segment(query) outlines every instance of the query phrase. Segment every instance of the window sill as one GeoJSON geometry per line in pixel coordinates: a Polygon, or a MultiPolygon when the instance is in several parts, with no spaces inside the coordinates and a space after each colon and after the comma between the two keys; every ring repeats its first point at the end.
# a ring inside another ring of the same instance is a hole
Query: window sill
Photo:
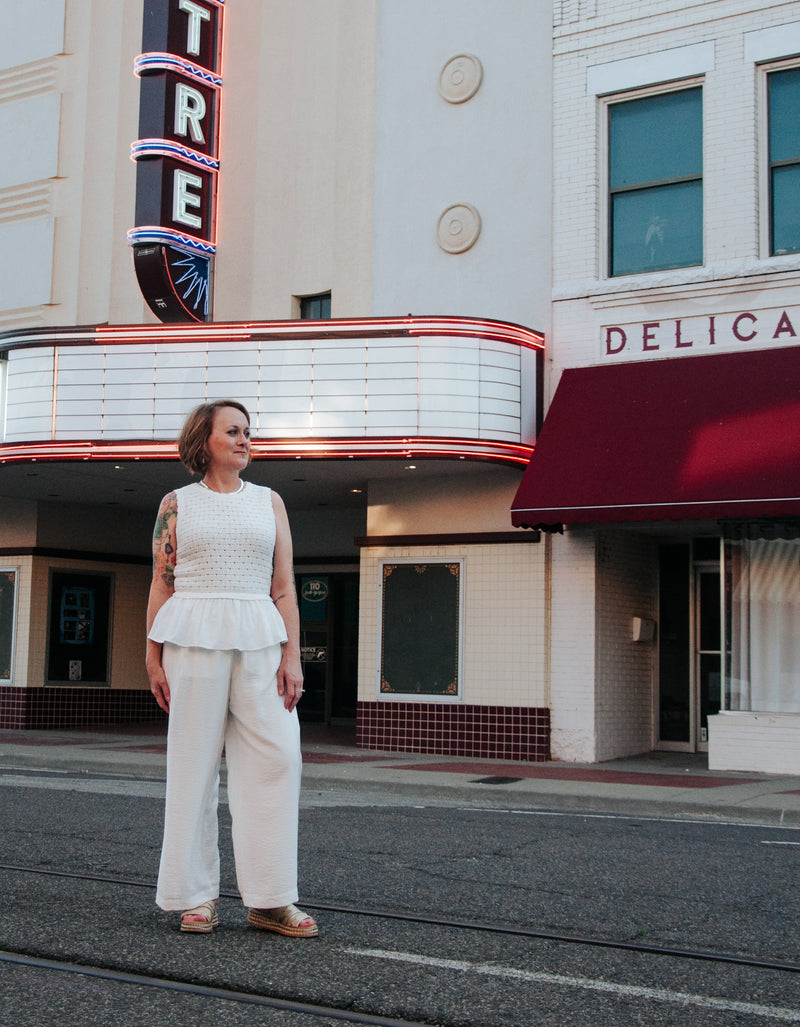
{"type": "Polygon", "coordinates": [[[718,285],[724,289],[731,280],[752,279],[762,279],[775,284],[775,276],[785,276],[796,285],[796,273],[800,270],[800,252],[768,258],[669,270],[610,278],[585,280],[581,282],[570,282],[553,288],[553,301],[560,302],[576,299],[595,298],[602,303],[623,297],[638,297],[642,294],[667,293],[677,290],[697,291],[698,286],[704,287],[702,291],[707,293],[709,285],[718,285]]]}

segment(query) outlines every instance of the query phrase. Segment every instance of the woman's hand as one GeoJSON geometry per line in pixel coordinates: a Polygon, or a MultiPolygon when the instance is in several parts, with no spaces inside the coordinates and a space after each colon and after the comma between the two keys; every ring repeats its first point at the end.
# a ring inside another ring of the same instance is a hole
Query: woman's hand
{"type": "Polygon", "coordinates": [[[169,685],[163,667],[161,659],[161,646],[148,640],[146,667],[150,683],[150,689],[161,709],[169,714],[170,694],[169,685]]]}
{"type": "Polygon", "coordinates": [[[283,645],[281,662],[277,672],[277,685],[279,694],[283,696],[285,708],[290,712],[295,709],[303,693],[303,675],[300,655],[296,648],[287,643],[283,645]]]}

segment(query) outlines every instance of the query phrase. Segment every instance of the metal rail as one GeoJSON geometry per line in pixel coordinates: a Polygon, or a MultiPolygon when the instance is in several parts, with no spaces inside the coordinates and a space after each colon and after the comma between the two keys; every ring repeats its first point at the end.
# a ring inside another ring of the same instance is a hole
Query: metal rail
{"type": "MultiPolygon", "coordinates": [[[[575,945],[620,950],[644,954],[724,964],[789,973],[800,973],[800,965],[707,951],[673,948],[535,930],[530,928],[450,918],[424,917],[414,914],[309,901],[303,901],[304,908],[344,915],[358,916],[389,920],[398,920],[416,924],[515,936],[575,945]]],[[[0,864],[0,871],[24,873],[73,879],[153,890],[155,886],[152,882],[108,876],[84,874],[79,872],[42,869],[8,864],[0,864]]],[[[236,891],[221,891],[220,897],[236,899],[241,898],[236,891]]]]}
{"type": "Polygon", "coordinates": [[[308,1015],[340,1020],[355,1024],[373,1025],[377,1027],[431,1027],[427,1023],[385,1017],[348,1009],[344,1009],[296,1000],[283,999],[267,995],[198,984],[180,979],[140,974],[108,968],[40,957],[19,952],[0,950],[0,962],[53,971],[63,972],[115,982],[168,990],[222,1000],[243,1003],[308,1015]]]}

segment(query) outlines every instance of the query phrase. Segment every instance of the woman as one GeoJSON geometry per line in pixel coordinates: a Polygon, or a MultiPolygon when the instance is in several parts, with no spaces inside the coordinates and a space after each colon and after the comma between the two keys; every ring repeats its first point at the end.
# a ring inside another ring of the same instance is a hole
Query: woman
{"type": "Polygon", "coordinates": [[[222,400],[200,405],[189,415],[177,443],[181,461],[202,479],[166,495],[159,509],[153,540],[154,571],[147,612],[147,668],[152,694],[169,715],[165,824],[156,902],[164,910],[182,910],[181,931],[208,933],[218,924],[219,868],[217,809],[221,752],[225,747],[237,882],[251,925],[297,938],[317,935],[316,922],[297,908],[297,835],[301,761],[296,706],[303,692],[299,644],[299,619],[293,573],[291,536],[284,503],[272,490],[239,479],[250,460],[249,413],[239,402],[222,400]]]}

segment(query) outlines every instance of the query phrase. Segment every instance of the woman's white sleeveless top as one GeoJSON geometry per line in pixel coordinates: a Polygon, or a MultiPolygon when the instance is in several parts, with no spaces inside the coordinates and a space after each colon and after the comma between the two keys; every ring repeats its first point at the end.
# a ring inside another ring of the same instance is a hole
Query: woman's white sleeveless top
{"type": "Polygon", "coordinates": [[[285,642],[287,638],[284,622],[270,596],[276,527],[270,489],[248,483],[237,493],[218,493],[195,483],[177,489],[175,591],[156,614],[149,636],[154,641],[219,650],[254,650],[285,642]]]}

